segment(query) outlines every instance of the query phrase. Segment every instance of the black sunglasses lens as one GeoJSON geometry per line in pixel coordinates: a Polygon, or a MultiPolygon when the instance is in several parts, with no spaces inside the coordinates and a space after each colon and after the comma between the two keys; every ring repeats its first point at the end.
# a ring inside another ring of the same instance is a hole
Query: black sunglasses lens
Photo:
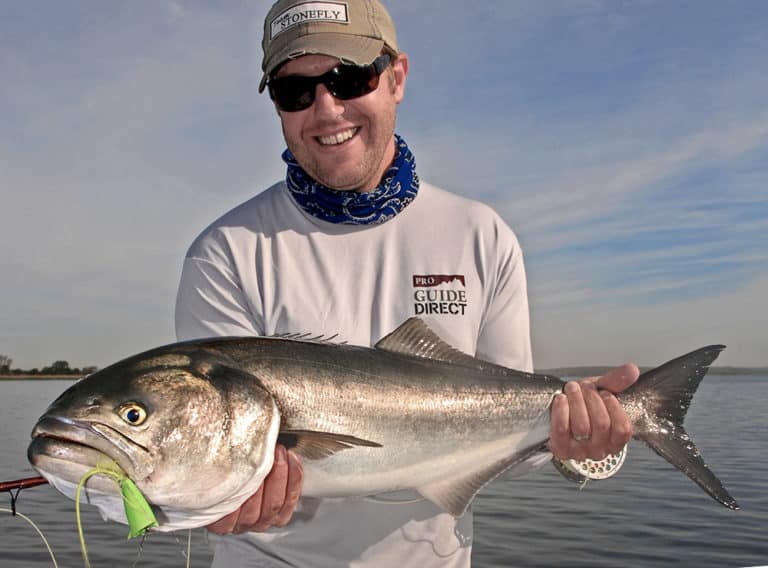
{"type": "Polygon", "coordinates": [[[378,87],[380,75],[386,67],[390,59],[388,55],[382,55],[371,64],[366,66],[340,65],[322,75],[314,77],[294,76],[288,76],[270,80],[268,84],[269,92],[271,98],[282,111],[289,112],[299,111],[310,107],[314,103],[316,86],[322,82],[332,95],[338,99],[345,100],[353,99],[367,94],[373,91],[378,87]]]}
{"type": "Polygon", "coordinates": [[[311,106],[314,101],[314,97],[316,85],[314,78],[297,76],[289,76],[271,81],[268,85],[270,96],[281,110],[289,112],[303,110],[311,106]]]}
{"type": "Polygon", "coordinates": [[[359,97],[368,94],[377,88],[379,81],[379,76],[372,66],[362,67],[344,66],[346,67],[340,67],[338,73],[329,79],[326,84],[332,94],[336,97],[342,100],[347,100],[359,97]]]}

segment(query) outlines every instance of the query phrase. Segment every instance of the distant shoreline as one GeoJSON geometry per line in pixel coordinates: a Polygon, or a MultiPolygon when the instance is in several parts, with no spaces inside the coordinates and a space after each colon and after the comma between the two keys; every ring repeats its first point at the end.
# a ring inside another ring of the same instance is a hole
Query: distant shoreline
{"type": "MultiPolygon", "coordinates": [[[[562,367],[547,369],[536,369],[536,373],[558,376],[579,377],[585,377],[600,376],[613,367],[607,366],[580,366],[578,367],[562,367]]],[[[746,367],[714,366],[709,369],[709,375],[736,375],[743,376],[747,375],[768,376],[768,367],[746,367]]],[[[652,367],[641,367],[641,373],[654,368],[652,367]]]]}
{"type": "Polygon", "coordinates": [[[74,381],[82,378],[82,375],[72,374],[61,375],[23,374],[11,374],[9,375],[0,375],[0,381],[7,380],[70,380],[74,381]]]}

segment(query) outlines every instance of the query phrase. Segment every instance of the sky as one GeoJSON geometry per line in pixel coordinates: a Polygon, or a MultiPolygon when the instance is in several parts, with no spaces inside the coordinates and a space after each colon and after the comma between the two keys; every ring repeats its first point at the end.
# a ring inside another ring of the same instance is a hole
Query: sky
{"type": "MultiPolygon", "coordinates": [[[[421,179],[493,206],[515,231],[523,246],[528,275],[535,365],[657,364],[706,344],[726,343],[718,365],[768,365],[768,180],[768,3],[760,1],[488,0],[391,0],[387,4],[398,27],[398,41],[411,60],[406,95],[399,109],[397,130],[414,151],[421,179]]],[[[210,221],[284,176],[280,124],[266,94],[259,94],[262,22],[270,1],[98,0],[69,2],[0,0],[0,347],[20,368],[42,367],[62,358],[73,366],[106,365],[131,354],[174,340],[173,307],[182,260],[191,241],[210,221]]]]}

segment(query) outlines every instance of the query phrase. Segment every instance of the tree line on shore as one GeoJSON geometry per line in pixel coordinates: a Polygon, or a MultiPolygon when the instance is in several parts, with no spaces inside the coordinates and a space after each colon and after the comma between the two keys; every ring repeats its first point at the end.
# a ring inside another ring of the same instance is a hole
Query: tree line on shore
{"type": "Polygon", "coordinates": [[[90,374],[99,369],[95,366],[85,366],[81,368],[71,368],[68,361],[62,360],[54,361],[51,365],[40,368],[25,369],[13,368],[13,361],[9,356],[0,354],[0,376],[7,375],[28,375],[32,376],[41,375],[76,375],[80,376],[90,374]]]}

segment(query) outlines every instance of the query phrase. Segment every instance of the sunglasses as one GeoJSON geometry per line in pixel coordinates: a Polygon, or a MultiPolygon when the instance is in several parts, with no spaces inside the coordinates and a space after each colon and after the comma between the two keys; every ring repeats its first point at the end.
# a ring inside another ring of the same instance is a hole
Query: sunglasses
{"type": "Polygon", "coordinates": [[[363,66],[341,64],[321,75],[312,77],[293,75],[277,78],[271,78],[268,83],[268,88],[270,97],[281,111],[292,112],[307,109],[314,103],[317,85],[322,83],[335,98],[342,100],[347,100],[357,98],[372,92],[378,87],[380,76],[389,64],[391,57],[387,54],[383,54],[375,59],[371,64],[363,66]]]}

